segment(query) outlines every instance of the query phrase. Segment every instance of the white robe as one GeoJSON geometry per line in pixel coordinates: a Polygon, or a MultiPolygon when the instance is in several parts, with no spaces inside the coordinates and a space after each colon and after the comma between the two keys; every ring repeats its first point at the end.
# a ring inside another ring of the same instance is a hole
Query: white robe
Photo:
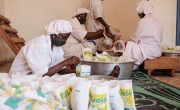
{"type": "Polygon", "coordinates": [[[102,0],[90,0],[89,4],[87,9],[90,11],[89,16],[87,17],[89,17],[87,21],[87,28],[88,32],[94,32],[100,29],[103,29],[103,27],[100,22],[97,21],[96,18],[103,17],[103,7],[101,1],[102,0]]]}
{"type": "Polygon", "coordinates": [[[75,16],[70,22],[72,26],[72,32],[70,36],[67,40],[65,45],[62,47],[64,51],[64,57],[65,59],[70,57],[72,56],[76,56],[80,58],[82,57],[82,49],[85,48],[90,48],[94,51],[96,51],[96,46],[91,42],[89,42],[85,39],[83,38],[86,36],[87,32],[84,25],[81,25],[77,18],[75,16]]]}
{"type": "Polygon", "coordinates": [[[22,48],[19,52],[14,61],[11,67],[9,72],[10,74],[14,74],[18,73],[26,75],[27,74],[31,72],[36,75],[41,76],[46,73],[47,73],[49,68],[54,66],[59,63],[63,61],[63,55],[64,53],[61,47],[59,47],[53,46],[53,51],[51,48],[51,43],[50,36],[48,35],[42,35],[39,37],[34,39],[29,42],[23,47],[22,48]]]}
{"type": "MultiPolygon", "coordinates": [[[[104,27],[100,22],[95,19],[101,17],[103,18],[104,14],[103,16],[103,10],[102,1],[100,0],[90,0],[89,4],[87,9],[90,11],[88,18],[86,27],[89,33],[90,32],[95,32],[100,29],[104,29],[104,27]]],[[[96,40],[97,48],[97,50],[103,51],[107,49],[108,46],[103,42],[105,39],[106,38],[100,38],[96,40]]]]}
{"type": "Polygon", "coordinates": [[[136,69],[144,60],[149,59],[153,59],[161,56],[162,51],[161,46],[162,39],[163,35],[163,29],[161,24],[158,20],[154,18],[152,14],[147,14],[144,18],[140,20],[137,26],[135,31],[131,37],[126,46],[126,48],[123,54],[125,56],[130,58],[134,58],[138,61],[135,62],[135,68],[133,69],[136,69]]]}

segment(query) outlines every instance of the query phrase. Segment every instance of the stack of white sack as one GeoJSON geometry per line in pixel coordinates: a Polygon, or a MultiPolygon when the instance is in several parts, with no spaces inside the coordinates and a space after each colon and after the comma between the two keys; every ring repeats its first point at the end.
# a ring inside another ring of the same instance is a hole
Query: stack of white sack
{"type": "Polygon", "coordinates": [[[114,80],[108,81],[103,79],[101,80],[94,80],[86,78],[79,78],[75,76],[77,75],[73,73],[71,74],[63,75],[59,75],[55,77],[48,77],[48,76],[40,78],[34,75],[18,75],[10,77],[6,74],[0,74],[0,109],[7,110],[21,110],[25,109],[32,108],[31,110],[36,110],[42,108],[45,110],[83,110],[116,110],[131,109],[135,109],[135,105],[133,92],[132,85],[132,80],[121,80],[123,81],[114,80]]]}
{"type": "Polygon", "coordinates": [[[114,80],[108,81],[103,79],[101,80],[92,80],[85,78],[77,78],[76,82],[71,94],[71,106],[73,110],[122,110],[126,109],[124,108],[136,110],[135,105],[134,98],[132,86],[132,80],[121,80],[123,81],[114,80]]]}
{"type": "Polygon", "coordinates": [[[28,107],[32,107],[32,110],[36,110],[43,104],[43,108],[47,108],[42,110],[54,110],[56,109],[63,110],[70,110],[71,108],[70,104],[71,106],[70,100],[72,88],[73,87],[76,80],[76,74],[72,73],[74,74],[62,75],[63,76],[58,75],[58,77],[47,77],[49,76],[42,77],[38,77],[35,75],[22,75],[18,74],[10,76],[7,74],[2,74],[4,73],[0,74],[0,99],[2,99],[0,102],[1,108],[5,110],[12,110],[10,109],[17,110],[21,110],[20,108],[28,107]],[[48,105],[48,107],[45,107],[45,105],[48,105]],[[12,104],[16,103],[15,104],[15,105],[12,104]]]}
{"type": "Polygon", "coordinates": [[[71,109],[71,92],[73,87],[74,87],[76,79],[76,74],[74,73],[71,74],[63,75],[55,77],[51,77],[53,78],[46,76],[47,77],[42,77],[40,80],[40,82],[42,85],[41,89],[42,93],[49,93],[53,94],[53,95],[55,98],[57,100],[62,104],[64,108],[71,109]]]}

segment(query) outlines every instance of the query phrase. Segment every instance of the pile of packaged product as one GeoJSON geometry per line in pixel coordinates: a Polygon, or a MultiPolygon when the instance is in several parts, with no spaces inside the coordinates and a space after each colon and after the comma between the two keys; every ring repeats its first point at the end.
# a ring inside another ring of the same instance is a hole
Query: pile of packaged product
{"type": "Polygon", "coordinates": [[[171,46],[166,44],[162,44],[161,47],[162,47],[162,51],[166,53],[167,52],[173,52],[180,53],[180,46],[174,46],[176,45],[171,46]]]}
{"type": "Polygon", "coordinates": [[[85,78],[76,77],[75,73],[64,75],[55,75],[51,77],[46,76],[44,77],[39,77],[35,75],[22,75],[18,74],[10,76],[7,74],[0,73],[0,110],[135,110],[135,105],[134,98],[132,86],[132,80],[112,80],[108,81],[104,79],[100,80],[96,80],[85,78]]]}
{"type": "Polygon", "coordinates": [[[134,61],[134,59],[128,58],[124,56],[118,57],[113,57],[109,55],[106,51],[103,51],[102,54],[100,54],[96,53],[96,56],[93,56],[93,54],[92,49],[88,48],[84,48],[83,51],[83,59],[87,61],[94,61],[98,62],[96,61],[101,62],[125,62],[134,61]]]}

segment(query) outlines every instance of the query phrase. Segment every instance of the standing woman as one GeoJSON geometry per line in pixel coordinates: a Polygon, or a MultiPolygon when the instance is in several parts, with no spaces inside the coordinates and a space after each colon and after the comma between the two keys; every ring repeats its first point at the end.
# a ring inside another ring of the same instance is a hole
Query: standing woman
{"type": "MultiPolygon", "coordinates": [[[[102,2],[105,0],[90,0],[88,7],[89,12],[90,10],[89,18],[87,22],[87,27],[86,25],[88,32],[94,32],[100,29],[105,29],[106,33],[110,33],[111,34],[109,30],[109,26],[105,21],[103,18],[103,13],[104,15],[103,8],[102,2]]],[[[98,51],[103,51],[107,49],[107,45],[103,42],[105,39],[106,38],[103,38],[96,40],[97,48],[98,51]]],[[[113,39],[115,38],[110,38],[113,39]]]]}

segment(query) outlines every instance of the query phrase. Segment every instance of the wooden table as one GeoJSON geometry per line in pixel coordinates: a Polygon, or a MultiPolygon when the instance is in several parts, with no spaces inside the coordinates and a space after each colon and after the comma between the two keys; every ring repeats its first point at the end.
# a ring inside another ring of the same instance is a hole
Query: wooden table
{"type": "Polygon", "coordinates": [[[176,57],[158,57],[160,58],[152,59],[148,59],[144,61],[144,69],[148,70],[148,76],[150,76],[153,71],[156,70],[165,70],[169,71],[171,76],[175,76],[174,70],[179,68],[179,59],[176,57]]]}

